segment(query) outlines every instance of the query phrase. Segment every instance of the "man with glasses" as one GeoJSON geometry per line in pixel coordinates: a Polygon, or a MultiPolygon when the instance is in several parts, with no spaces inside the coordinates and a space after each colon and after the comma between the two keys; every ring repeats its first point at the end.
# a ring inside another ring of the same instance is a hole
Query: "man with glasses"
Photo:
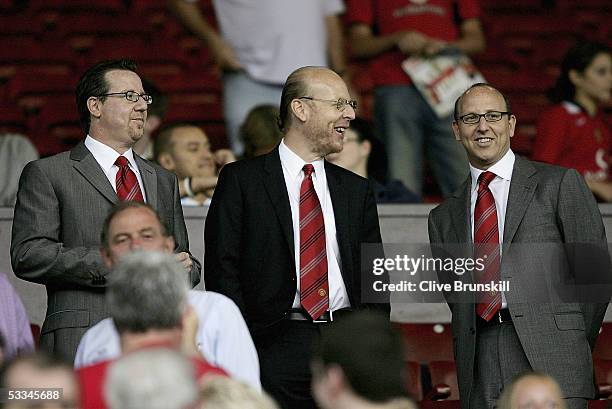
{"type": "MultiPolygon", "coordinates": [[[[251,331],[259,355],[262,386],[286,409],[316,408],[311,395],[309,365],[312,343],[318,340],[322,325],[332,325],[334,320],[350,311],[366,306],[362,294],[361,243],[381,243],[376,205],[369,182],[365,179],[324,160],[327,154],[342,151],[345,131],[355,117],[356,102],[351,101],[345,82],[333,71],[320,67],[304,67],[295,71],[288,77],[282,93],[279,123],[284,137],[278,147],[268,154],[228,164],[222,168],[206,220],[205,233],[205,256],[206,288],[229,297],[239,306],[251,331]]],[[[388,303],[378,306],[388,311],[388,303]]]]}
{"type": "Polygon", "coordinates": [[[99,254],[101,229],[105,216],[115,203],[129,200],[144,201],[156,209],[176,240],[176,258],[183,263],[190,282],[194,286],[199,282],[201,266],[197,260],[190,256],[186,229],[183,217],[177,180],[175,175],[133,153],[132,147],[142,137],[147,116],[147,107],[153,99],[145,94],[134,63],[127,60],[115,60],[98,63],[83,74],[76,88],[77,108],[86,139],[70,151],[29,163],[22,173],[14,215],[11,248],[12,267],[16,275],[22,279],[46,285],[48,298],[46,318],[42,328],[40,342],[41,348],[73,361],[78,342],[87,329],[109,315],[103,298],[109,272],[99,254]]]}
{"type": "Polygon", "coordinates": [[[575,170],[529,161],[515,155],[510,148],[510,139],[515,133],[516,119],[505,96],[489,84],[475,84],[456,101],[453,128],[456,139],[462,143],[469,158],[470,174],[460,189],[430,213],[429,220],[429,236],[435,252],[462,252],[464,256],[485,259],[484,267],[461,278],[473,284],[507,281],[507,289],[491,287],[488,291],[445,293],[452,313],[452,325],[460,396],[462,409],[493,408],[503,387],[522,372],[535,370],[548,372],[561,386],[569,408],[586,408],[586,399],[594,396],[593,370],[591,354],[610,297],[609,288],[600,285],[611,281],[606,237],[600,213],[592,194],[582,178],[575,170]],[[589,284],[597,283],[597,293],[589,284]]]}

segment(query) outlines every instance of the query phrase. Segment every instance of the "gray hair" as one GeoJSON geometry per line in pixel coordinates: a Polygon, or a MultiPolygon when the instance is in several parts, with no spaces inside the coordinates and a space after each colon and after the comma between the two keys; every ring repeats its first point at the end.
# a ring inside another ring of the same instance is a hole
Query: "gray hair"
{"type": "Polygon", "coordinates": [[[112,364],[109,370],[104,391],[109,408],[114,409],[184,409],[192,406],[198,397],[198,389],[195,378],[194,368],[189,359],[178,352],[164,348],[157,348],[144,350],[128,354],[112,364]]]}
{"type": "Polygon", "coordinates": [[[145,332],[151,329],[168,329],[180,327],[181,317],[187,302],[188,288],[187,278],[184,267],[178,262],[174,256],[158,252],[142,251],[135,251],[122,258],[112,271],[110,283],[106,296],[107,303],[110,313],[119,332],[145,332]]]}

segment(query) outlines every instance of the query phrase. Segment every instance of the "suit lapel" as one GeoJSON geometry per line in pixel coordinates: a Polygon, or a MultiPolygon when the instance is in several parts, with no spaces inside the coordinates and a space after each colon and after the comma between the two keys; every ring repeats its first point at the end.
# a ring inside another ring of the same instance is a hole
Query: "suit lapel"
{"type": "Polygon", "coordinates": [[[103,170],[90,152],[86,147],[82,141],[70,151],[70,157],[74,168],[108,200],[113,203],[118,203],[119,200],[116,193],[110,183],[103,170]]]}
{"type": "MultiPolygon", "coordinates": [[[[348,194],[343,188],[341,175],[337,168],[326,161],[324,161],[327,182],[330,192],[334,215],[336,230],[336,235],[343,267],[341,270],[343,277],[347,271],[351,271],[351,264],[349,261],[353,259],[350,246],[350,224],[351,218],[348,194]]],[[[345,277],[345,282],[349,281],[345,277]]]]}
{"type": "Polygon", "coordinates": [[[524,216],[525,212],[533,197],[537,183],[537,179],[531,177],[537,172],[531,163],[517,156],[515,162],[509,191],[504,229],[503,246],[503,251],[506,252],[508,247],[512,241],[520,223],[524,216]]]}
{"type": "Polygon", "coordinates": [[[292,254],[294,253],[293,225],[288,194],[277,147],[277,148],[265,157],[264,164],[264,169],[266,173],[264,180],[264,184],[275,212],[279,220],[280,225],[284,235],[292,254]]]}
{"type": "Polygon", "coordinates": [[[152,166],[146,161],[134,153],[134,157],[140,172],[141,177],[143,181],[145,194],[147,203],[152,206],[156,210],[158,210],[157,191],[157,174],[152,166]]]}
{"type": "Polygon", "coordinates": [[[452,224],[457,235],[457,243],[467,243],[471,246],[473,243],[471,228],[470,212],[471,196],[471,176],[468,175],[468,177],[460,189],[456,191],[453,197],[454,199],[451,203],[452,208],[450,212],[452,224]]]}

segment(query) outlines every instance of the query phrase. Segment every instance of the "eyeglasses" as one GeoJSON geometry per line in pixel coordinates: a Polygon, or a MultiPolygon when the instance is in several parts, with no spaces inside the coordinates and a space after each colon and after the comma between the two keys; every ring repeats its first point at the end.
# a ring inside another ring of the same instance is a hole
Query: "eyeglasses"
{"type": "Polygon", "coordinates": [[[481,118],[484,117],[487,122],[497,122],[501,120],[504,115],[510,115],[510,112],[490,111],[483,114],[471,113],[466,114],[457,118],[461,120],[465,124],[469,124],[467,125],[479,123],[481,118]]]}
{"type": "Polygon", "coordinates": [[[138,92],[132,91],[129,91],[125,92],[119,92],[102,94],[97,97],[108,96],[112,96],[121,95],[125,97],[128,101],[134,102],[138,102],[140,98],[144,98],[143,99],[148,105],[152,103],[154,101],[153,100],[152,96],[145,94],[139,94],[138,92]]]}
{"type": "Polygon", "coordinates": [[[342,98],[337,99],[339,100],[333,100],[321,99],[305,96],[304,97],[300,97],[297,99],[304,99],[322,102],[329,102],[335,104],[335,106],[338,110],[342,112],[345,110],[347,105],[352,107],[351,108],[356,111],[357,109],[357,101],[355,100],[349,100],[342,98]]]}

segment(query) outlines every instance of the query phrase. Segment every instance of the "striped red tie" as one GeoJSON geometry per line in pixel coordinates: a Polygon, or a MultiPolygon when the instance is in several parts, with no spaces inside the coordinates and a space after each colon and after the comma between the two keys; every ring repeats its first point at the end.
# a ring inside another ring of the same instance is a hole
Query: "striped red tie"
{"type": "Polygon", "coordinates": [[[314,188],[312,177],[314,170],[313,165],[307,164],[303,166],[304,178],[301,185],[300,194],[299,216],[300,220],[300,300],[303,307],[314,320],[318,319],[329,308],[328,294],[329,290],[328,283],[328,270],[326,250],[324,219],[321,206],[314,188]]]}
{"type": "Polygon", "coordinates": [[[116,188],[118,197],[120,201],[144,201],[142,193],[139,186],[137,178],[134,172],[130,169],[127,158],[123,156],[119,156],[115,162],[115,165],[119,167],[119,169],[116,175],[116,188]]]}
{"type": "MultiPolygon", "coordinates": [[[[478,194],[475,207],[474,216],[474,235],[475,257],[485,259],[483,271],[477,273],[478,275],[476,279],[476,283],[490,283],[492,280],[496,282],[500,280],[500,261],[498,221],[495,200],[489,188],[489,183],[497,176],[491,172],[488,171],[481,173],[478,179],[478,194]]],[[[501,307],[502,298],[500,292],[494,291],[480,293],[476,309],[478,315],[487,321],[489,321],[501,307]]]]}

